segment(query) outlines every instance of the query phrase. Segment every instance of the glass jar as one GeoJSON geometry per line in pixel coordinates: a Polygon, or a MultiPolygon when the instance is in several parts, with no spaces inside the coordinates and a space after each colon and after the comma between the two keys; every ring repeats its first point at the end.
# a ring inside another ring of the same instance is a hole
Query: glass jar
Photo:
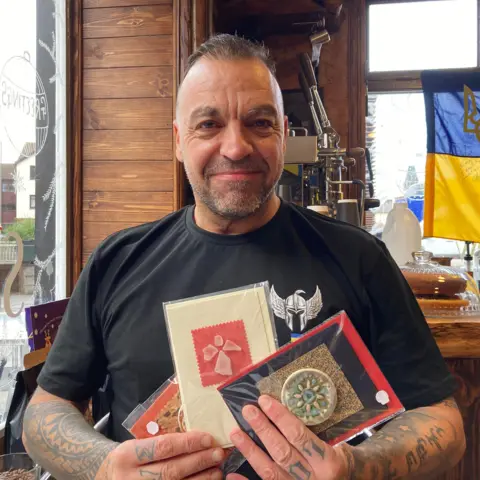
{"type": "Polygon", "coordinates": [[[40,480],[41,470],[26,453],[11,453],[11,454],[0,455],[0,476],[8,480],[40,480]]]}
{"type": "Polygon", "coordinates": [[[466,272],[450,267],[443,266],[432,260],[432,253],[427,251],[417,251],[412,254],[413,260],[400,268],[411,288],[425,316],[430,318],[441,317],[463,317],[480,316],[480,291],[475,281],[466,272]]]}

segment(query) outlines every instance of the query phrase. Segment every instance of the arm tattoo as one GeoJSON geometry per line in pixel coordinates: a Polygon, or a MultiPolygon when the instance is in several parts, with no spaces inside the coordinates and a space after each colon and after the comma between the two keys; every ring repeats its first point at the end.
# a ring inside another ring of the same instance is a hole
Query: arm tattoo
{"type": "MultiPolygon", "coordinates": [[[[459,459],[459,454],[464,446],[456,439],[464,436],[450,419],[436,413],[433,406],[406,412],[386,425],[378,432],[360,445],[347,450],[347,462],[349,471],[348,480],[375,480],[386,479],[390,480],[405,479],[427,479],[432,476],[436,477],[455,464],[459,459]]],[[[452,400],[447,400],[437,406],[455,408],[456,403],[452,400]]]]}
{"type": "Polygon", "coordinates": [[[107,455],[118,445],[92,429],[77,408],[68,402],[59,400],[30,404],[25,412],[23,428],[26,447],[31,457],[48,471],[56,478],[64,480],[94,480],[107,455]]]}

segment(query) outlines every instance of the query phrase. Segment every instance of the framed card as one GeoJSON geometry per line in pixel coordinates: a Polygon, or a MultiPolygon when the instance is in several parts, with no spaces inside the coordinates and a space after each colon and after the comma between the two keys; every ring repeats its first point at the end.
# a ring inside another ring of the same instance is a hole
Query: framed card
{"type": "Polygon", "coordinates": [[[217,386],[246,368],[275,352],[278,346],[275,332],[274,319],[268,301],[268,283],[261,283],[242,288],[163,304],[172,354],[175,366],[182,404],[185,426],[187,430],[198,430],[211,433],[222,447],[226,448],[232,446],[228,436],[237,423],[217,390],[217,386]]]}
{"type": "Polygon", "coordinates": [[[350,440],[365,430],[386,421],[404,411],[398,398],[346,314],[342,311],[295,341],[283,347],[267,358],[228,380],[217,388],[241,428],[246,432],[261,446],[261,442],[240,413],[246,404],[256,404],[260,395],[267,394],[280,401],[295,415],[303,421],[319,438],[332,445],[350,440]]]}

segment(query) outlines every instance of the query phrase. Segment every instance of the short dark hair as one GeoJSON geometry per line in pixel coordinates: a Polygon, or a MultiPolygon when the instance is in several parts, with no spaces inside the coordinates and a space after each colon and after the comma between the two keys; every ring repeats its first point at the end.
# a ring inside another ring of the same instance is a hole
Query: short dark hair
{"type": "Polygon", "coordinates": [[[267,67],[275,78],[275,64],[268,50],[264,44],[252,41],[236,35],[228,34],[216,34],[211,37],[198,48],[189,58],[185,69],[184,76],[185,77],[194,64],[198,62],[202,57],[223,60],[246,59],[256,59],[260,61],[267,67]]]}

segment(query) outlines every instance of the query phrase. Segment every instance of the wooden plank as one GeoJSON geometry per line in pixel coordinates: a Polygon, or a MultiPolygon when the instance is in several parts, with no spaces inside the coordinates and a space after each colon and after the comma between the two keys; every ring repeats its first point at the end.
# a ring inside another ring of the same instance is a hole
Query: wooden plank
{"type": "Polygon", "coordinates": [[[101,68],[124,67],[173,65],[173,40],[171,35],[164,35],[162,36],[113,38],[91,39],[84,40],[84,65],[85,69],[94,68],[101,68]]]}
{"type": "Polygon", "coordinates": [[[88,9],[84,10],[84,38],[128,37],[132,36],[172,34],[173,28],[172,6],[168,5],[158,5],[156,6],[122,7],[114,8],[106,8],[88,9]]]}
{"type": "Polygon", "coordinates": [[[172,192],[173,188],[173,162],[125,161],[96,161],[94,162],[85,162],[83,172],[83,184],[84,192],[92,191],[97,192],[107,191],[110,192],[172,192]]]}
{"type": "Polygon", "coordinates": [[[171,160],[173,144],[171,131],[167,130],[84,130],[84,164],[89,161],[94,160],[171,160]]]}
{"type": "Polygon", "coordinates": [[[86,8],[118,7],[134,6],[143,5],[143,6],[150,5],[159,5],[164,4],[171,5],[173,0],[83,0],[83,7],[86,8]]]}
{"type": "Polygon", "coordinates": [[[86,222],[101,221],[121,222],[142,221],[148,222],[159,219],[173,211],[173,192],[115,192],[93,191],[84,193],[83,214],[86,222]]]}
{"type": "Polygon", "coordinates": [[[152,129],[163,129],[172,127],[172,99],[103,99],[101,100],[84,100],[84,128],[88,130],[92,129],[101,130],[126,130],[143,129],[147,128],[152,129]]]}
{"type": "Polygon", "coordinates": [[[87,69],[84,73],[84,98],[88,99],[93,98],[127,98],[172,97],[172,90],[173,74],[171,65],[161,67],[137,67],[102,69],[87,69]]]}

